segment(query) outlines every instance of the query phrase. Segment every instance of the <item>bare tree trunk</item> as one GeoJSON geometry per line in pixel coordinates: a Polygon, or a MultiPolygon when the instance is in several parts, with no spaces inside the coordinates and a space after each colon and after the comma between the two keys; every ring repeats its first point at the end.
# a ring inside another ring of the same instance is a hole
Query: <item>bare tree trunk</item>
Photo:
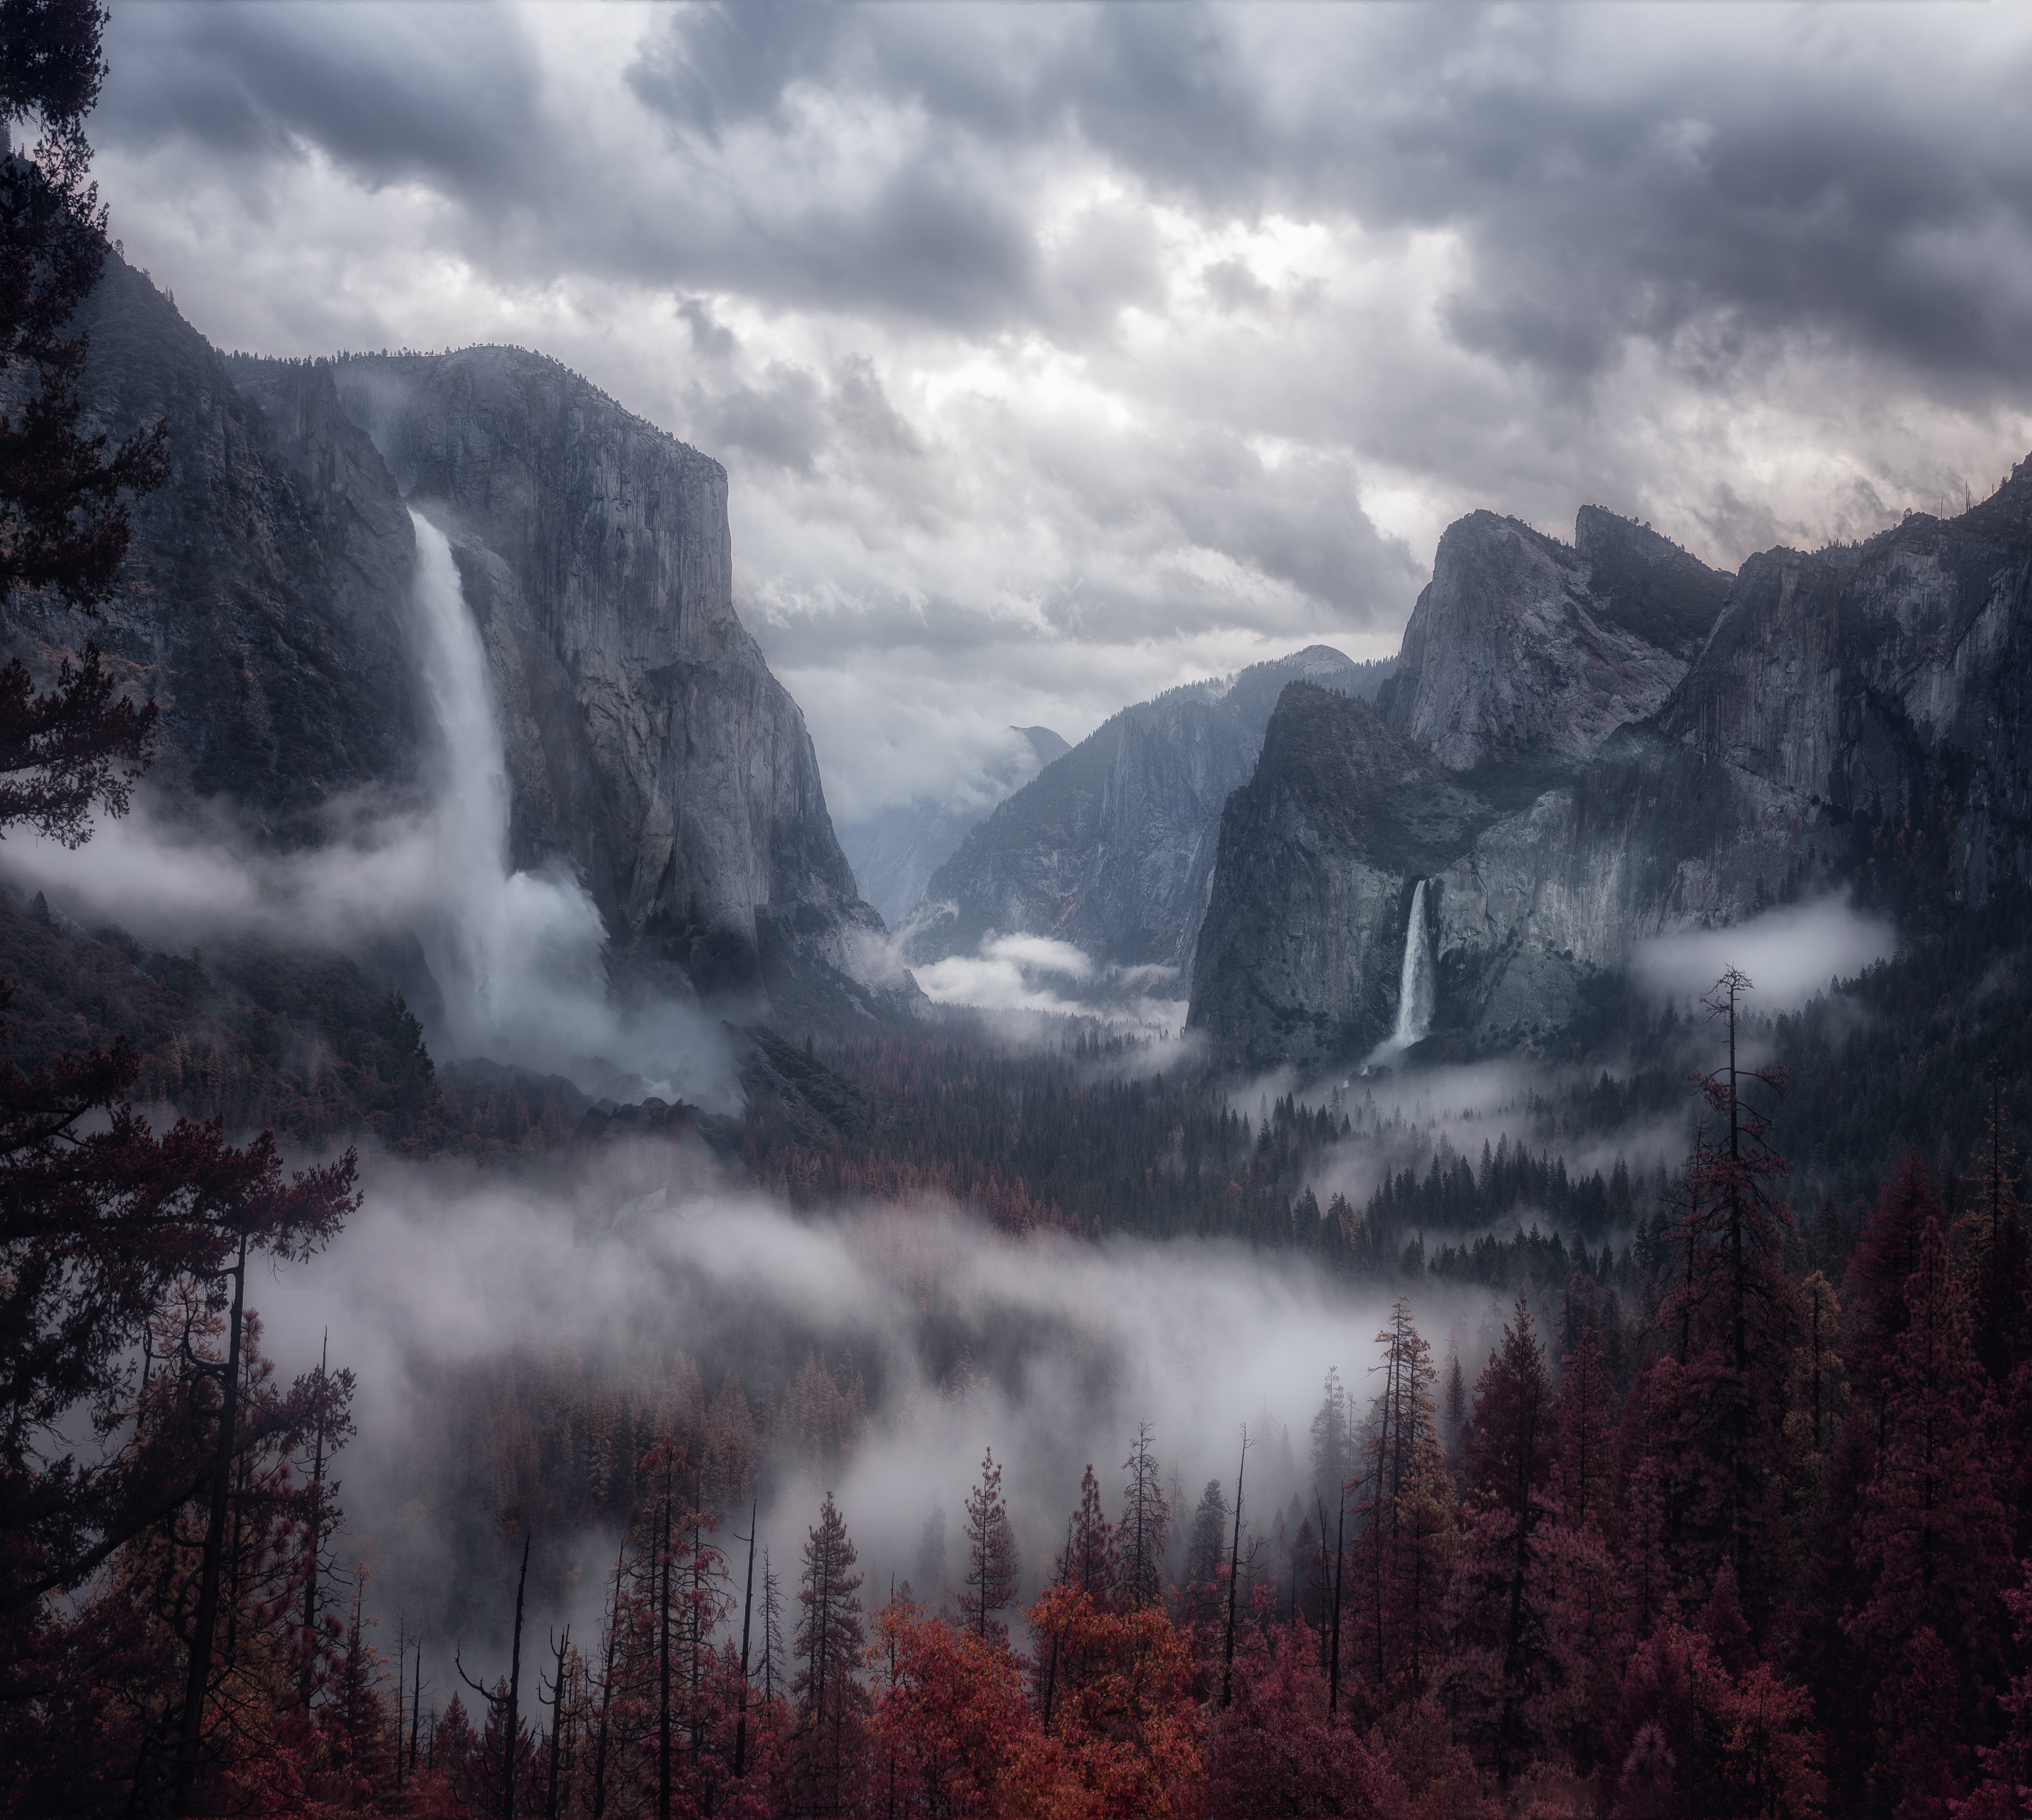
{"type": "Polygon", "coordinates": [[[596,1750],[591,1820],[603,1820],[607,1797],[607,1783],[612,1697],[620,1624],[622,1588],[626,1546],[624,1539],[617,1562],[613,1616],[607,1635],[596,1750]]]}
{"type": "Polygon", "coordinates": [[[199,1810],[197,1782],[201,1756],[203,1714],[211,1677],[213,1643],[217,1622],[227,1514],[235,1447],[247,1243],[243,1236],[233,1274],[234,1286],[230,1317],[227,1360],[219,1378],[222,1389],[208,1522],[202,1559],[200,1591],[190,1648],[174,1774],[175,1809],[179,1815],[194,1815],[199,1810]]]}
{"type": "Polygon", "coordinates": [[[1241,1456],[1238,1470],[1238,1486],[1231,1558],[1231,1576],[1226,1622],[1222,1691],[1220,1703],[1223,1710],[1228,1706],[1231,1690],[1231,1673],[1235,1638],[1236,1598],[1238,1580],[1238,1549],[1243,1500],[1243,1480],[1248,1441],[1245,1426],[1241,1456]]]}
{"type": "Polygon", "coordinates": [[[318,1379],[318,1406],[311,1478],[308,1487],[308,1544],[304,1610],[301,1625],[301,1703],[308,1715],[315,1692],[317,1606],[320,1579],[323,1514],[322,1475],[323,1471],[324,1399],[328,1351],[328,1331],[322,1348],[318,1379]]]}
{"type": "Polygon", "coordinates": [[[741,1661],[741,1676],[733,1776],[737,1781],[745,1774],[750,1649],[750,1623],[753,1602],[754,1561],[759,1502],[751,1507],[751,1524],[744,1601],[741,1661]]]}
{"type": "Polygon", "coordinates": [[[546,1820],[558,1820],[558,1777],[566,1715],[565,1674],[566,1657],[569,1644],[569,1624],[566,1624],[555,1647],[555,1661],[551,1694],[552,1721],[548,1756],[545,1808],[546,1820]]]}
{"type": "Polygon", "coordinates": [[[672,1537],[670,1502],[667,1471],[663,1512],[663,1545],[658,1565],[660,1577],[652,1583],[659,1588],[659,1820],[670,1820],[671,1808],[671,1739],[670,1628],[670,1549],[672,1537]]]}
{"type": "Polygon", "coordinates": [[[1332,1614],[1329,1669],[1329,1716],[1337,1711],[1340,1669],[1342,1591],[1344,1568],[1347,1486],[1344,1482],[1339,1490],[1331,1594],[1332,1614]]]}
{"type": "Polygon", "coordinates": [[[517,1752],[518,1740],[520,1651],[523,1622],[527,1569],[532,1537],[525,1531],[525,1550],[519,1576],[511,1650],[511,1667],[506,1711],[506,1719],[504,1745],[502,1820],[514,1820],[517,1752]]]}

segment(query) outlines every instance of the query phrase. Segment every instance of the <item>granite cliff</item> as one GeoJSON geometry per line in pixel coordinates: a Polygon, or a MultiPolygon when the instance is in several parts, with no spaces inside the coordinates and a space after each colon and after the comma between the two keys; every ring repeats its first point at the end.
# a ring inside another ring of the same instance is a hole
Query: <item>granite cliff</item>
{"type": "Polygon", "coordinates": [[[1741,921],[1776,900],[1846,883],[1857,863],[1937,834],[1952,891],[1967,902],[2031,875],[2032,463],[1988,501],[1951,522],[1917,514],[1860,546],[1765,553],[1743,565],[1688,662],[1713,583],[1597,513],[1573,551],[1485,513],[1453,527],[1406,637],[1404,668],[1380,704],[1381,723],[1404,744],[1379,766],[1375,721],[1291,689],[1279,703],[1256,774],[1224,817],[1212,902],[1193,979],[1191,1020],[1235,1061],[1308,1065],[1359,1058],[1391,1031],[1409,889],[1425,878],[1438,959],[1439,1028],[1479,1047],[1530,1044],[1569,1019],[1589,979],[1621,967],[1642,938],[1741,921]],[[1415,845],[1388,833],[1391,800],[1432,798],[1441,773],[1473,804],[1415,845]],[[1622,595],[1598,612],[1604,533],[1620,550],[1622,595]],[[1603,629],[1642,638],[1650,655],[1616,661],[1603,629]],[[1542,679],[1535,699],[1505,684],[1506,666],[1542,679]],[[1650,601],[1631,587],[1632,558],[1652,561],[1650,601]],[[1268,916],[1257,905],[1288,889],[1290,916],[1268,916]],[[1668,661],[1684,667],[1662,695],[1656,684],[1668,661]],[[1460,689],[1450,705],[1436,677],[1460,689]]]}
{"type": "Polygon", "coordinates": [[[1421,595],[1406,628],[1398,669],[1377,698],[1387,723],[1452,769],[1518,758],[1586,759],[1616,728],[1655,713],[1683,677],[1721,608],[1730,580],[1648,529],[1593,507],[1579,513],[1574,545],[1564,545],[1516,520],[1479,511],[1451,526],[1439,543],[1432,581],[1421,595]]]}
{"type": "Polygon", "coordinates": [[[135,537],[119,593],[95,622],[32,599],[16,602],[6,627],[9,646],[35,660],[93,637],[166,707],[152,793],[159,814],[223,803],[257,841],[299,846],[321,837],[323,813],[353,792],[400,804],[426,789],[435,725],[416,669],[413,507],[451,537],[468,604],[484,640],[510,778],[512,862],[570,871],[600,908],[614,978],[769,1009],[791,1021],[861,1022],[906,1011],[916,1000],[835,840],[804,719],[733,611],[724,470],[627,412],[552,360],[510,349],[297,363],[222,356],[140,274],[114,259],[82,315],[92,338],[87,386],[96,420],[110,431],[166,416],[173,477],[135,507],[135,537]]]}
{"type": "Polygon", "coordinates": [[[1189,968],[1205,905],[1223,807],[1230,793],[1251,774],[1277,697],[1287,684],[1302,679],[1345,694],[1371,693],[1389,673],[1389,664],[1358,665],[1328,647],[1316,646],[1218,682],[1190,684],[1122,710],[996,807],[932,878],[904,936],[906,954],[915,963],[971,952],[992,934],[1046,934],[1073,944],[1104,965],[1189,968]]]}

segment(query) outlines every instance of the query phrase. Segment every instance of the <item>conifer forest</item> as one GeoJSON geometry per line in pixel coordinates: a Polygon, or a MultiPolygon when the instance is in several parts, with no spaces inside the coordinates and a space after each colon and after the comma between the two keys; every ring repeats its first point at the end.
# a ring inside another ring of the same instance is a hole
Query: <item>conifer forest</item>
{"type": "MultiPolygon", "coordinates": [[[[2032,1820],[2032,459],[1979,492],[1959,468],[2032,421],[1959,277],[2019,329],[2023,248],[1883,278],[1858,248],[1774,251],[1787,134],[1846,147],[1850,176],[1790,219],[1802,244],[1873,197],[1888,237],[1975,107],[1933,95],[1947,33],[1788,13],[1784,131],[1734,76],[1675,127],[1588,8],[360,6],[0,0],[0,1815],[730,1820],[2032,1820]],[[1644,117],[1568,131],[1531,88],[1571,54],[1644,117]],[[1865,50],[1894,63],[1903,155],[1843,137],[1865,50]],[[1318,420],[1397,412],[1418,433],[1317,453],[1318,420]],[[1533,434],[1482,433],[1492,374],[1527,388],[1533,434]],[[1820,404],[1870,362],[1899,401],[1852,416],[1820,404]],[[1399,83],[1308,99],[1358,47],[1399,83]],[[546,326],[600,383],[513,341],[546,326]]],[[[1989,183],[1989,233],[2030,194],[1988,141],[1926,205],[1925,236],[1989,183]]],[[[1735,47],[1695,8],[1616,28],[1665,60],[1735,47]]],[[[1995,55],[2021,106],[2032,38],[1995,55]]]]}

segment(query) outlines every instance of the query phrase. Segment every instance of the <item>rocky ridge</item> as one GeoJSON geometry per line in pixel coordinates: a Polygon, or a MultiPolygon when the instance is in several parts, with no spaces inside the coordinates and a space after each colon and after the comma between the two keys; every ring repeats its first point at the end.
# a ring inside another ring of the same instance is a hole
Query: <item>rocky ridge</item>
{"type": "MultiPolygon", "coordinates": [[[[1642,938],[1739,922],[1775,901],[1836,884],[1873,841],[1911,841],[1937,830],[1954,892],[1969,902],[2031,875],[2032,462],[1988,501],[1950,522],[1918,514],[1859,546],[1767,553],[1746,561],[1685,673],[1653,707],[1592,741],[1586,677],[1534,722],[1498,687],[1492,648],[1572,681],[1578,618],[1549,610],[1548,571],[1578,568],[1484,513],[1448,531],[1456,582],[1477,539],[1496,546],[1468,587],[1433,587],[1421,602],[1466,601],[1448,632],[1482,643],[1440,653],[1437,612],[1380,709],[1384,722],[1481,805],[1447,840],[1413,854],[1378,838],[1375,819],[1395,785],[1334,755],[1369,751],[1374,730],[1293,691],[1279,704],[1257,775],[1224,825],[1213,898],[1194,978],[1190,1020],[1235,1060],[1312,1065],[1358,1057],[1390,1031],[1403,923],[1389,952],[1387,907],[1424,876],[1436,928],[1441,1027],[1479,1046],[1530,1044],[1564,1023],[1589,979],[1622,966],[1642,938]],[[1248,882],[1304,874],[1325,882],[1272,927],[1250,908],[1248,882]],[[1444,710],[1430,677],[1461,678],[1469,707],[1444,710]],[[1317,926],[1335,916],[1367,919],[1362,946],[1317,926]],[[1495,580],[1519,578],[1509,606],[1495,580]]],[[[1681,568],[1667,599],[1698,598],[1707,582],[1681,568]]],[[[1643,623],[1616,604],[1586,621],[1643,623]]],[[[1649,699],[1649,681],[1619,697],[1627,707],[1649,699]]]]}
{"type": "Polygon", "coordinates": [[[1682,678],[1725,599],[1729,580],[1645,528],[1593,507],[1579,515],[1574,546],[1564,545],[1516,520],[1478,511],[1450,526],[1436,549],[1432,580],[1421,593],[1406,627],[1397,672],[1377,698],[1386,722],[1454,770],[1519,756],[1585,759],[1618,727],[1655,713],[1682,678]]]}

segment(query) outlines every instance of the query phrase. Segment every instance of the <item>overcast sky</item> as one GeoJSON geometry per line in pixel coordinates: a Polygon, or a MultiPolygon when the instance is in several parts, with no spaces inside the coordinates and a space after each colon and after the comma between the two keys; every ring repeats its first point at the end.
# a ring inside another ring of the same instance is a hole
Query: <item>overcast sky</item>
{"type": "Polygon", "coordinates": [[[1987,492],[2032,441],[2032,10],[1993,6],[962,5],[581,6],[114,3],[110,78],[93,131],[115,235],[216,344],[276,354],[506,340],[552,353],[729,468],[739,606],[810,722],[839,819],[961,780],[988,763],[1007,724],[1044,722],[1076,740],[1123,702],[1321,639],[1359,658],[1391,651],[1445,524],[1483,505],[1567,535],[1585,502],[1640,517],[1724,567],[1757,548],[1869,534],[1910,507],[1987,492]]]}

